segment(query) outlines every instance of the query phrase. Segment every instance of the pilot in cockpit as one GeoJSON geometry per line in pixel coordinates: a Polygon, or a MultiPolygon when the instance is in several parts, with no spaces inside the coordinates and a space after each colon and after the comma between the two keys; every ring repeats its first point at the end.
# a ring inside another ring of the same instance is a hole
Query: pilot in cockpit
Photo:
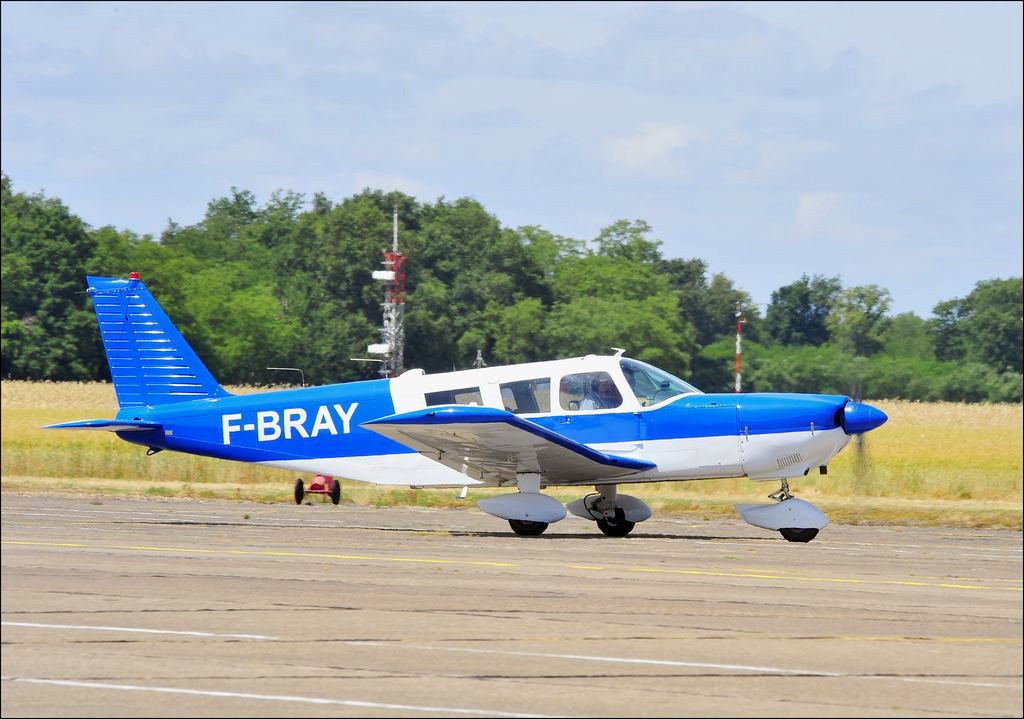
{"type": "Polygon", "coordinates": [[[589,388],[580,404],[580,410],[585,410],[614,408],[620,406],[622,402],[622,398],[612,379],[609,375],[602,373],[590,382],[589,388]]]}

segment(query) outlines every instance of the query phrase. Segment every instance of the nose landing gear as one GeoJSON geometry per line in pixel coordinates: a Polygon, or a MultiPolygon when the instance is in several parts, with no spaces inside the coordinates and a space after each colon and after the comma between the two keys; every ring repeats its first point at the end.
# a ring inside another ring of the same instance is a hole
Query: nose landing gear
{"type": "Polygon", "coordinates": [[[780,528],[780,533],[787,541],[804,543],[809,542],[816,537],[819,531],[817,528],[780,528]]]}
{"type": "Polygon", "coordinates": [[[804,543],[811,541],[816,537],[820,529],[828,524],[828,520],[822,511],[809,502],[796,498],[792,495],[786,478],[781,478],[781,488],[770,494],[768,498],[775,500],[775,504],[748,504],[736,505],[736,509],[745,521],[755,526],[778,531],[786,541],[804,543]]]}
{"type": "Polygon", "coordinates": [[[779,490],[768,495],[769,498],[779,502],[791,499],[793,499],[793,495],[789,491],[788,479],[782,477],[781,482],[781,486],[779,490]]]}

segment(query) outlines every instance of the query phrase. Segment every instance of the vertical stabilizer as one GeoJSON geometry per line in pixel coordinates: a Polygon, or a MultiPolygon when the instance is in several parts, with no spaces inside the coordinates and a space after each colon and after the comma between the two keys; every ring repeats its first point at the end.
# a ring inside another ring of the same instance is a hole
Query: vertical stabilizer
{"type": "Polygon", "coordinates": [[[92,298],[109,367],[120,407],[150,406],[231,395],[218,383],[159,305],[135,272],[129,278],[87,277],[88,291],[92,298]]]}

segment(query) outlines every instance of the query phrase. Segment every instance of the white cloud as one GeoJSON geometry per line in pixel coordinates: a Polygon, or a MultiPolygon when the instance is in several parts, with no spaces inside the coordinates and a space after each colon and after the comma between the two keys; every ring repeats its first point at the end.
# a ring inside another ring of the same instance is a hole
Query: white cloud
{"type": "Polygon", "coordinates": [[[759,181],[776,182],[799,167],[803,163],[834,149],[835,144],[822,140],[805,140],[786,137],[769,137],[759,142],[755,150],[757,158],[752,166],[725,172],[726,180],[745,183],[759,181]]]}
{"type": "Polygon", "coordinates": [[[883,71],[887,81],[903,88],[918,89],[951,83],[961,87],[967,96],[979,101],[1001,101],[1009,95],[1021,96],[1022,78],[1022,7],[1020,2],[931,3],[905,2],[868,3],[817,3],[763,2],[737,2],[737,9],[794,33],[811,51],[816,62],[827,62],[845,49],[854,48],[873,58],[883,71]]]}
{"type": "Polygon", "coordinates": [[[797,228],[801,231],[809,233],[847,231],[849,220],[846,197],[841,193],[826,191],[800,193],[797,199],[797,205],[795,211],[795,220],[797,228]]]}
{"type": "Polygon", "coordinates": [[[703,139],[704,134],[686,125],[649,122],[642,122],[636,131],[629,135],[604,139],[601,151],[602,157],[614,169],[638,174],[653,175],[675,174],[682,169],[682,161],[681,152],[694,142],[703,139]]]}

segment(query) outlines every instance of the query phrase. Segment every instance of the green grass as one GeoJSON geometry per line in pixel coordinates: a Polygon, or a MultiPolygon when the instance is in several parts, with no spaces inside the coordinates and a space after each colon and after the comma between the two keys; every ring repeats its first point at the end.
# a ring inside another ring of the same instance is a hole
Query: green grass
{"type": "MultiPolygon", "coordinates": [[[[830,464],[828,476],[814,475],[790,482],[793,493],[820,506],[834,521],[848,523],[898,523],[980,527],[1022,527],[1022,406],[876,401],[891,418],[885,426],[866,435],[862,451],[853,443],[830,464]]],[[[11,492],[57,492],[275,502],[289,501],[296,473],[247,464],[166,452],[147,457],[143,448],[123,442],[107,432],[41,430],[42,425],[71,420],[114,416],[117,406],[111,384],[41,383],[7,381],[0,383],[2,418],[0,489],[11,492]]],[[[621,490],[645,499],[658,514],[697,517],[735,516],[733,503],[763,501],[779,484],[738,479],[622,486],[621,490]]],[[[344,481],[342,502],[370,506],[405,506],[452,507],[475,506],[475,500],[508,490],[471,490],[469,500],[460,500],[455,489],[420,490],[387,487],[344,481]]],[[[591,491],[590,487],[548,489],[548,493],[566,503],[591,491]]],[[[237,392],[253,392],[253,388],[231,388],[237,392]]]]}

